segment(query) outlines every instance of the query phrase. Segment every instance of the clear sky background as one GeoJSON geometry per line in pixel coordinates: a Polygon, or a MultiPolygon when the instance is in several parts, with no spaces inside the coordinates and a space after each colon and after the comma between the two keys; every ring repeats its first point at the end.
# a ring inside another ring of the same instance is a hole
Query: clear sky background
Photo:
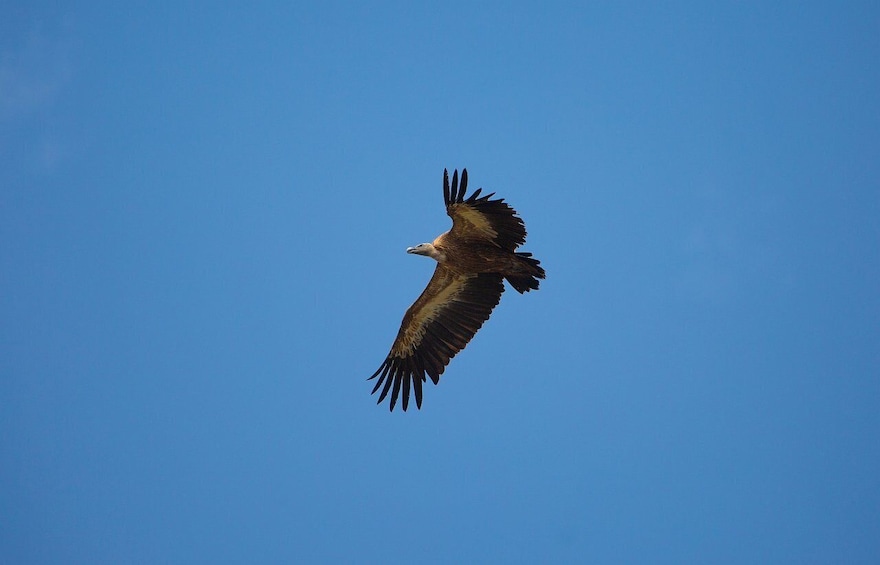
{"type": "Polygon", "coordinates": [[[514,562],[677,563],[876,563],[880,547],[880,11],[875,2],[460,3],[192,3],[168,9],[122,2],[4,4],[0,25],[0,557],[3,563],[514,562]],[[469,169],[471,186],[497,192],[520,212],[530,233],[526,245],[548,270],[540,291],[521,296],[508,288],[490,320],[426,394],[422,411],[388,413],[365,380],[385,358],[404,312],[426,285],[435,263],[403,252],[449,228],[442,200],[442,171],[469,169]]]}

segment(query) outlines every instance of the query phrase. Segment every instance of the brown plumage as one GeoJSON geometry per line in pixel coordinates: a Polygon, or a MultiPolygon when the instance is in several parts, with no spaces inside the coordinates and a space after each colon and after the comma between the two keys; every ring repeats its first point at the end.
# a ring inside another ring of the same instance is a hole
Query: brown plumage
{"type": "Polygon", "coordinates": [[[467,172],[464,168],[459,186],[457,169],[450,187],[448,172],[444,170],[444,198],[447,213],[453,220],[452,228],[431,242],[408,248],[406,252],[430,256],[439,262],[427,287],[405,314],[398,334],[385,361],[369,379],[378,378],[372,392],[380,391],[378,404],[391,392],[390,410],[394,409],[401,391],[403,411],[407,410],[411,389],[419,409],[422,402],[422,384],[429,376],[436,386],[450,359],[463,349],[488,318],[504,290],[504,278],[520,293],[539,288],[539,279],[545,279],[545,273],[538,260],[532,258],[531,253],[515,252],[516,248],[525,242],[526,232],[523,222],[503,199],[491,199],[494,193],[480,197],[481,188],[466,198],[467,172]]]}

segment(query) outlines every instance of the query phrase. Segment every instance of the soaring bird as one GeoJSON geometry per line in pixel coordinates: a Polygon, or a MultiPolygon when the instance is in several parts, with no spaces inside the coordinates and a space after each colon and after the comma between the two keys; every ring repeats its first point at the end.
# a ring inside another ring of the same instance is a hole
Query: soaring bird
{"type": "Polygon", "coordinates": [[[491,199],[494,193],[480,197],[481,188],[465,198],[468,179],[467,170],[463,168],[460,186],[457,169],[453,174],[451,187],[447,169],[443,175],[443,189],[446,211],[453,221],[453,227],[430,242],[407,248],[407,253],[428,256],[438,261],[434,273],[426,288],[405,313],[397,336],[385,361],[368,380],[379,377],[371,393],[381,390],[377,403],[381,403],[390,392],[390,411],[394,409],[402,389],[402,407],[405,412],[409,403],[410,391],[414,392],[417,408],[421,408],[423,387],[427,374],[436,386],[450,359],[463,349],[488,318],[504,290],[504,278],[520,294],[539,288],[539,279],[545,279],[545,271],[531,253],[515,251],[525,242],[526,232],[523,221],[503,199],[491,199]]]}

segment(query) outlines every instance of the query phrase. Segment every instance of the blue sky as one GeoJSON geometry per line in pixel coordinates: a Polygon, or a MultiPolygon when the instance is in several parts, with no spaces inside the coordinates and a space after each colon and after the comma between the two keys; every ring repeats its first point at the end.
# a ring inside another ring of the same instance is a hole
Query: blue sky
{"type": "Polygon", "coordinates": [[[146,4],[21,2],[3,8],[0,35],[0,558],[9,563],[373,562],[870,563],[880,552],[880,13],[875,3],[431,3],[258,3],[236,8],[201,2],[163,9],[146,4]],[[403,252],[449,228],[442,202],[442,170],[468,167],[471,187],[495,191],[520,212],[530,233],[526,245],[548,270],[540,291],[522,296],[508,289],[492,317],[425,396],[423,410],[391,413],[372,398],[367,378],[385,358],[404,312],[431,278],[433,261],[403,252]]]}

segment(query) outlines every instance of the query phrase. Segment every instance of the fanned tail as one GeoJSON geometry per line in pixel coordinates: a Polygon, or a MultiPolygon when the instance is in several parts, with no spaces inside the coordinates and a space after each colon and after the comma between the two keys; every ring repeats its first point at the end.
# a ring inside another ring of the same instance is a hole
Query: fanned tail
{"type": "Polygon", "coordinates": [[[533,258],[531,253],[527,252],[516,252],[515,254],[523,270],[524,274],[509,275],[505,277],[511,286],[517,291],[522,294],[531,290],[536,290],[540,287],[538,279],[545,279],[545,271],[540,265],[540,261],[533,258]]]}

